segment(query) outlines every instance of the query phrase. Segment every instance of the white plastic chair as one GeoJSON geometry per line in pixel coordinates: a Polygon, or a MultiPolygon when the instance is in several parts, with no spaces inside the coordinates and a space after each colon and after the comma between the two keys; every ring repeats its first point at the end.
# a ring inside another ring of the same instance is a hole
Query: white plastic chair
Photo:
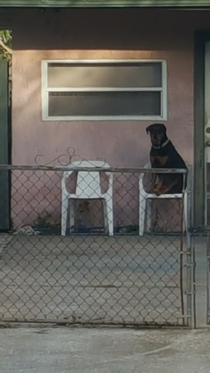
{"type": "Polygon", "coordinates": [[[77,161],[70,163],[68,171],[64,171],[61,183],[62,191],[62,198],[61,221],[61,235],[64,236],[66,235],[67,224],[68,206],[70,210],[70,233],[74,224],[75,220],[74,201],[77,199],[102,199],[103,203],[104,223],[109,235],[112,236],[113,234],[113,173],[105,171],[109,181],[109,185],[106,193],[102,193],[101,189],[100,176],[100,171],[94,170],[96,167],[105,169],[110,168],[109,164],[102,161],[77,161]],[[76,191],[74,194],[68,192],[66,186],[66,181],[74,171],[70,168],[78,168],[77,174],[76,191]],[[92,168],[93,167],[93,171],[84,171],[79,169],[92,168]]]}
{"type": "MultiPolygon", "coordinates": [[[[147,199],[180,199],[184,198],[183,215],[183,230],[187,229],[188,227],[188,196],[189,180],[190,180],[189,173],[187,176],[187,186],[185,190],[183,193],[173,194],[163,194],[159,196],[158,196],[154,194],[148,193],[145,191],[143,183],[144,173],[142,173],[139,178],[139,236],[143,236],[144,232],[145,222],[147,203],[147,199]]],[[[148,219],[147,223],[149,227],[151,224],[151,211],[149,211],[148,214],[148,219]]],[[[151,168],[151,163],[149,163],[144,166],[145,169],[151,168]]],[[[150,208],[151,210],[151,206],[150,204],[150,208]]]]}

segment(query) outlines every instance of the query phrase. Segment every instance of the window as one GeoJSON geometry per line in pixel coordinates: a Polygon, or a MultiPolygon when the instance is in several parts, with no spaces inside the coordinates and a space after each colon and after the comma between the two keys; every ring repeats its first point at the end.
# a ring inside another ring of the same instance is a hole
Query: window
{"type": "Polygon", "coordinates": [[[166,80],[166,62],[161,60],[73,60],[68,61],[64,60],[60,61],[42,61],[42,114],[43,120],[115,120],[162,119],[166,119],[167,103],[166,80]]]}

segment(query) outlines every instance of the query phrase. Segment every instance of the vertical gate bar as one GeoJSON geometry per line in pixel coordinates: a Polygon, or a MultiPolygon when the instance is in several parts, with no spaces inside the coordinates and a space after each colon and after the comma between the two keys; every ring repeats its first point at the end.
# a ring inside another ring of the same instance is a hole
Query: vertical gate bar
{"type": "Polygon", "coordinates": [[[192,325],[195,330],[196,327],[197,316],[196,313],[196,271],[195,273],[196,268],[195,251],[195,246],[194,237],[193,239],[191,234],[192,253],[192,259],[193,263],[192,268],[192,288],[193,292],[192,293],[193,311],[193,325],[192,325]]]}
{"type": "Polygon", "coordinates": [[[181,226],[180,243],[180,288],[181,306],[182,320],[182,324],[185,325],[184,310],[184,299],[183,282],[183,219],[184,205],[184,201],[183,196],[182,194],[181,205],[181,226]]]}
{"type": "MultiPolygon", "coordinates": [[[[187,312],[186,323],[188,326],[192,326],[192,296],[193,292],[192,285],[192,280],[193,276],[192,271],[193,269],[192,260],[191,245],[189,245],[189,238],[187,238],[187,242],[186,261],[186,299],[187,307],[186,305],[187,312]]],[[[186,235],[189,235],[189,232],[186,231],[186,235]]]]}
{"type": "MultiPolygon", "coordinates": [[[[192,236],[188,228],[189,228],[189,224],[191,220],[191,217],[188,208],[187,213],[187,218],[188,226],[186,226],[186,278],[186,304],[187,312],[186,310],[187,315],[186,320],[187,325],[192,327],[192,313],[193,293],[193,281],[192,283],[193,277],[193,265],[192,242],[192,236]]],[[[186,190],[187,196],[187,206],[190,205],[191,207],[191,184],[190,186],[190,190],[187,186],[187,192],[186,190]]]]}
{"type": "Polygon", "coordinates": [[[207,239],[206,250],[206,254],[207,262],[206,260],[207,266],[207,282],[206,286],[207,296],[207,305],[206,322],[208,326],[210,323],[210,291],[209,287],[210,275],[210,232],[208,229],[207,231],[207,239]]]}

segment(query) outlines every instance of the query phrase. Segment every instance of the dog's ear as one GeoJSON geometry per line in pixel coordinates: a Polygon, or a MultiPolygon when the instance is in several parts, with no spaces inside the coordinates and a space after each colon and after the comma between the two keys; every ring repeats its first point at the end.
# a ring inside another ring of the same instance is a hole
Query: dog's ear
{"type": "Polygon", "coordinates": [[[164,133],[166,134],[167,130],[166,126],[162,123],[160,125],[164,133]]]}
{"type": "Polygon", "coordinates": [[[146,133],[148,134],[151,130],[151,125],[146,128],[146,133]]]}

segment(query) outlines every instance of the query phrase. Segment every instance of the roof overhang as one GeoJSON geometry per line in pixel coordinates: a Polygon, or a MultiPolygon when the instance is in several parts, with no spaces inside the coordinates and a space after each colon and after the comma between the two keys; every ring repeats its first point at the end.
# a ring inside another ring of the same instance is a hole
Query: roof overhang
{"type": "Polygon", "coordinates": [[[29,7],[60,8],[96,8],[129,7],[139,7],[146,8],[150,7],[173,8],[182,8],[191,9],[206,8],[210,7],[210,0],[147,0],[0,0],[0,7],[14,7],[12,8],[24,7],[28,8],[29,7]]]}

